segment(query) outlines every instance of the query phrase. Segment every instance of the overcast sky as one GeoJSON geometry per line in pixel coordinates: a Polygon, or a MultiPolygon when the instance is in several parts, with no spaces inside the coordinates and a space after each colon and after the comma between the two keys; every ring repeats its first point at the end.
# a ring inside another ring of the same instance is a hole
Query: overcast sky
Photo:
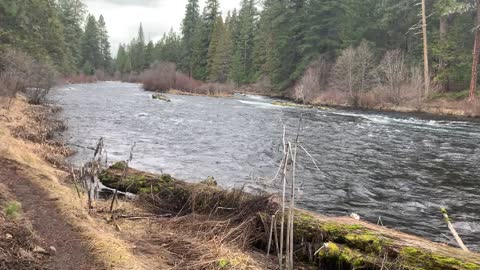
{"type": "MultiPolygon", "coordinates": [[[[185,11],[187,0],[85,0],[89,12],[97,17],[101,14],[104,14],[112,45],[112,54],[116,55],[119,43],[127,43],[137,35],[139,24],[143,24],[146,39],[156,41],[162,36],[164,32],[168,32],[172,26],[176,32],[179,30],[185,11]]],[[[240,0],[220,0],[221,8],[225,15],[227,11],[239,7],[240,0]]],[[[204,0],[200,0],[201,6],[203,10],[204,0]]]]}

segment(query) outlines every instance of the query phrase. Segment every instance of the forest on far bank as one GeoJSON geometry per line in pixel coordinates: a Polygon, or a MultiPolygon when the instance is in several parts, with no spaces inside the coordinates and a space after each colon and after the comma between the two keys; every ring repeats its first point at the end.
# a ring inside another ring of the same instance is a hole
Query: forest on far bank
{"type": "MultiPolygon", "coordinates": [[[[242,0],[240,9],[221,15],[218,0],[206,0],[205,8],[200,10],[199,0],[188,0],[180,34],[170,30],[159,42],[145,41],[141,25],[138,37],[126,44],[121,45],[117,54],[116,69],[127,80],[138,80],[137,75],[159,63],[174,63],[177,71],[198,81],[209,82],[213,89],[219,83],[276,94],[281,94],[309,102],[316,100],[346,102],[368,107],[372,102],[400,104],[404,101],[416,101],[441,96],[459,100],[467,98],[471,75],[477,1],[469,0],[425,0],[428,42],[428,59],[432,92],[425,93],[423,82],[423,44],[421,16],[421,0],[263,0],[260,4],[253,0],[242,0]]],[[[156,72],[150,72],[148,77],[139,80],[154,81],[151,77],[156,72]]],[[[197,84],[189,82],[184,88],[197,84]]],[[[164,71],[166,67],[155,67],[164,71]]]]}
{"type": "Polygon", "coordinates": [[[476,92],[468,90],[470,85],[476,86],[479,81],[472,76],[472,54],[477,27],[478,0],[425,0],[426,31],[430,88],[425,86],[422,26],[422,0],[262,0],[242,0],[240,8],[221,15],[219,0],[205,0],[204,10],[200,10],[200,0],[188,0],[179,33],[171,31],[157,41],[146,40],[141,24],[136,38],[128,43],[120,45],[115,59],[112,59],[106,23],[102,15],[97,18],[87,14],[87,8],[81,0],[0,0],[0,84],[2,89],[27,88],[36,83],[26,79],[36,74],[60,75],[70,82],[84,82],[107,79],[141,82],[149,90],[164,91],[170,88],[204,94],[230,93],[235,91],[252,92],[292,98],[302,102],[375,108],[389,104],[418,108],[438,99],[453,101],[449,103],[436,103],[442,108],[454,102],[456,108],[463,108],[468,97],[476,92]]]}

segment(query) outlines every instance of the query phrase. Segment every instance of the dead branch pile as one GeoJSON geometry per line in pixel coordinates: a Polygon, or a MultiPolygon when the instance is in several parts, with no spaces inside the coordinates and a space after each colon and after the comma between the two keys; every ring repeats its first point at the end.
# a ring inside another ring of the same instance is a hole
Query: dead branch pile
{"type": "MultiPolygon", "coordinates": [[[[268,195],[255,196],[239,190],[228,191],[206,184],[192,184],[176,180],[167,175],[155,175],[129,169],[128,175],[120,186],[120,190],[137,192],[140,196],[138,203],[157,214],[171,214],[174,218],[166,218],[155,221],[157,231],[172,232],[175,236],[152,232],[151,241],[165,248],[176,256],[175,264],[181,269],[218,269],[219,247],[242,250],[254,247],[271,251],[271,254],[279,254],[282,222],[280,212],[283,206],[276,198],[268,195]]],[[[418,268],[431,269],[467,269],[480,266],[480,256],[464,253],[460,250],[430,242],[426,240],[349,218],[330,218],[295,209],[290,225],[293,229],[288,230],[289,217],[285,217],[284,239],[288,238],[287,230],[293,232],[293,257],[294,265],[303,262],[325,269],[350,269],[355,266],[364,269],[414,269],[418,268]]],[[[99,178],[108,186],[115,185],[122,175],[122,164],[115,164],[113,167],[103,172],[99,178]]],[[[264,263],[271,262],[271,257],[265,257],[264,263]]]]}

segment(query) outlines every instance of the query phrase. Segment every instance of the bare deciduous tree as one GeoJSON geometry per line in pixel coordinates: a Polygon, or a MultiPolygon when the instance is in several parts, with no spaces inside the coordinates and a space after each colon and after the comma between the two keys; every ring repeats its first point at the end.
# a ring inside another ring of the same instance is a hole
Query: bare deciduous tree
{"type": "Polygon", "coordinates": [[[25,90],[25,94],[29,102],[33,104],[41,104],[45,102],[48,94],[53,86],[55,85],[56,74],[55,70],[51,65],[44,63],[39,63],[35,62],[32,67],[30,72],[29,83],[28,87],[25,90]]]}
{"type": "Polygon", "coordinates": [[[353,103],[358,103],[358,97],[355,90],[356,84],[355,66],[356,56],[356,50],[351,46],[344,50],[338,58],[334,68],[334,75],[333,86],[339,90],[343,91],[348,93],[353,103]]]}
{"type": "Polygon", "coordinates": [[[46,96],[55,83],[56,74],[54,68],[48,64],[36,61],[26,54],[19,51],[9,49],[4,52],[0,58],[0,96],[13,97],[19,92],[23,92],[30,103],[39,104],[45,101],[46,96]]]}
{"type": "Polygon", "coordinates": [[[313,100],[323,91],[327,88],[331,74],[332,68],[332,64],[327,61],[324,57],[320,57],[310,65],[306,70],[303,76],[296,86],[295,88],[294,97],[304,102],[309,102],[313,100]]]}
{"type": "Polygon", "coordinates": [[[29,56],[24,53],[14,50],[5,50],[0,58],[0,96],[9,97],[13,97],[19,92],[24,91],[28,86],[28,81],[31,68],[33,65],[33,60],[29,56]]]}
{"type": "Polygon", "coordinates": [[[334,77],[332,85],[337,89],[348,93],[350,97],[350,101],[354,106],[358,106],[359,99],[361,94],[369,89],[373,81],[374,59],[371,49],[367,42],[363,41],[357,48],[350,47],[344,50],[339,58],[338,58],[334,68],[334,77]]]}
{"type": "Polygon", "coordinates": [[[402,95],[401,91],[402,85],[405,81],[407,76],[406,67],[403,53],[399,50],[395,50],[391,51],[387,51],[385,55],[378,68],[378,73],[380,76],[380,81],[383,85],[387,87],[393,98],[395,103],[400,103],[402,95]]]}

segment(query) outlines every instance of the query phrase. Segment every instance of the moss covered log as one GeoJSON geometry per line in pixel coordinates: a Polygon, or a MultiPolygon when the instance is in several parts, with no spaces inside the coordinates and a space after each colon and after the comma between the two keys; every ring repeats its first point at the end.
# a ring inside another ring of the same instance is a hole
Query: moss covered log
{"type": "Polygon", "coordinates": [[[159,100],[167,102],[171,102],[171,101],[167,96],[160,94],[157,93],[152,95],[152,99],[159,100]]]}
{"type": "MultiPolygon", "coordinates": [[[[469,253],[456,248],[430,241],[383,227],[345,217],[336,218],[320,215],[296,208],[294,222],[294,239],[296,246],[295,256],[298,261],[307,262],[316,268],[325,269],[398,269],[425,270],[429,269],[448,270],[480,270],[480,255],[476,253],[469,253]]],[[[227,215],[235,212],[235,217],[242,217],[241,212],[258,214],[258,231],[262,236],[256,242],[258,247],[265,247],[267,242],[269,227],[273,215],[279,208],[278,202],[271,196],[255,196],[239,191],[227,191],[215,186],[213,178],[198,184],[192,184],[177,180],[168,175],[157,175],[129,169],[126,178],[121,181],[124,168],[124,164],[118,163],[101,174],[100,179],[105,185],[114,188],[118,186],[120,190],[139,194],[143,201],[150,201],[156,210],[178,214],[184,214],[193,213],[213,215],[227,215]]]]}

